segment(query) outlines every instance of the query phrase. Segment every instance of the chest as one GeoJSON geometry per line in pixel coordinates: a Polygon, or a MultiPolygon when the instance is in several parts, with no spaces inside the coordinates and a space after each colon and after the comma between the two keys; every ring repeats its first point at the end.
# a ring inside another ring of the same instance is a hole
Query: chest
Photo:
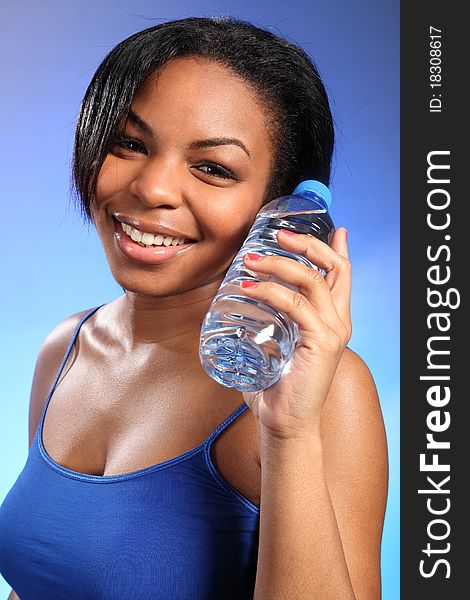
{"type": "MultiPolygon", "coordinates": [[[[96,475],[115,475],[132,472],[170,460],[191,450],[203,442],[243,401],[242,393],[219,385],[207,378],[199,380],[197,376],[174,368],[171,372],[160,369],[135,371],[131,365],[99,365],[78,360],[71,370],[72,355],[64,369],[47,407],[42,434],[44,447],[51,458],[59,464],[74,471],[96,475]]],[[[213,464],[221,476],[252,503],[259,507],[261,479],[257,433],[253,415],[249,408],[232,421],[213,441],[210,454],[213,464]]]]}

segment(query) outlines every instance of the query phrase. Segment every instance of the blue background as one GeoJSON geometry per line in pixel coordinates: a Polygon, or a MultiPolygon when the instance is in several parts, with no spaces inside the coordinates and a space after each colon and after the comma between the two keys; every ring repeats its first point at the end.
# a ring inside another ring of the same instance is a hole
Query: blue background
{"type": "MultiPolygon", "coordinates": [[[[2,91],[0,109],[3,231],[0,238],[2,283],[1,308],[0,504],[27,460],[28,444],[28,412],[30,388],[37,354],[45,337],[56,324],[69,315],[109,301],[123,293],[110,274],[99,240],[93,230],[84,228],[70,200],[69,185],[74,126],[83,94],[97,66],[114,45],[134,32],[166,20],[191,16],[214,16],[227,13],[263,26],[300,44],[315,59],[328,91],[336,124],[337,142],[331,189],[333,194],[332,216],[337,226],[346,225],[353,269],[352,315],[354,332],[349,346],[363,357],[373,374],[378,388],[387,431],[390,462],[390,486],[382,549],[383,600],[399,598],[399,138],[399,1],[345,0],[304,1],[252,0],[186,2],[182,0],[144,1],[77,0],[29,2],[17,0],[2,4],[0,47],[2,91]]],[[[6,598],[10,589],[0,577],[0,595],[6,598]]]]}

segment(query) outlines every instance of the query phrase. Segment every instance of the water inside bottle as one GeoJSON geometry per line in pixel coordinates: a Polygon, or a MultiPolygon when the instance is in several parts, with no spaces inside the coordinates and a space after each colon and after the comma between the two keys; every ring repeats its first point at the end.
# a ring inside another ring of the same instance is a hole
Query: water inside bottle
{"type": "MultiPolygon", "coordinates": [[[[280,377],[287,360],[292,354],[298,338],[298,326],[284,312],[275,310],[268,304],[246,296],[240,286],[243,280],[261,280],[257,273],[245,267],[243,257],[248,251],[271,256],[275,254],[288,257],[313,268],[317,268],[305,256],[292,253],[281,247],[276,240],[277,231],[282,228],[315,236],[328,243],[333,224],[324,208],[318,210],[284,211],[277,209],[260,212],[246,239],[227,272],[202,325],[200,343],[200,358],[202,366],[211,377],[226,387],[233,387],[240,391],[259,391],[275,383],[280,377]]],[[[295,291],[299,289],[272,276],[269,281],[275,281],[295,291]]]]}

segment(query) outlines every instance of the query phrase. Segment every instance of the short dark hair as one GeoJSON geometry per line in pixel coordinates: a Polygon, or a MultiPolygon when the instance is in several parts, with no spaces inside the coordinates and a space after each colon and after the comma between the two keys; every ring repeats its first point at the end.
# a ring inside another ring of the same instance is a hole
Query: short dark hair
{"type": "Polygon", "coordinates": [[[87,89],[80,108],[75,134],[72,163],[72,193],[76,192],[80,211],[85,221],[91,222],[90,205],[96,193],[96,185],[99,172],[122,119],[127,117],[134,97],[141,86],[151,77],[156,75],[170,60],[180,57],[195,56],[215,61],[230,69],[253,87],[267,112],[270,135],[274,142],[274,155],[271,167],[271,174],[263,202],[288,193],[303,179],[316,179],[329,184],[334,138],[334,127],[326,91],[314,62],[301,47],[265,29],[230,16],[217,17],[191,17],[165,22],[138,32],[123,40],[108,53],[96,71],[87,89]]]}

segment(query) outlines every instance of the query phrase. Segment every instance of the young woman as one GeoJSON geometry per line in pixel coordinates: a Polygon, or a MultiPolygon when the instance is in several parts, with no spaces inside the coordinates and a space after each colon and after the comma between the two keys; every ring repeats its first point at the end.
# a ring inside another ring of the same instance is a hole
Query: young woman
{"type": "Polygon", "coordinates": [[[259,274],[260,283],[242,292],[287,313],[299,325],[299,342],[279,381],[261,393],[242,393],[215,383],[202,369],[197,352],[203,317],[263,203],[290,191],[303,179],[317,179],[328,185],[334,134],[327,95],[313,62],[300,48],[252,24],[229,18],[183,18],[140,31],[114,47],[97,70],[83,100],[76,130],[73,173],[82,215],[96,228],[113,276],[125,293],[107,303],[68,317],[49,334],[40,351],[32,385],[30,412],[30,451],[24,468],[0,509],[0,571],[21,600],[157,598],[167,600],[217,599],[374,600],[380,598],[380,548],[387,489],[387,451],[381,411],[371,373],[359,356],[346,347],[351,335],[350,305],[351,273],[345,227],[337,228],[330,247],[312,236],[277,233],[279,246],[304,254],[326,272],[325,276],[288,258],[245,256],[245,264],[259,274]],[[298,293],[268,279],[270,274],[299,288],[298,293]]]}

